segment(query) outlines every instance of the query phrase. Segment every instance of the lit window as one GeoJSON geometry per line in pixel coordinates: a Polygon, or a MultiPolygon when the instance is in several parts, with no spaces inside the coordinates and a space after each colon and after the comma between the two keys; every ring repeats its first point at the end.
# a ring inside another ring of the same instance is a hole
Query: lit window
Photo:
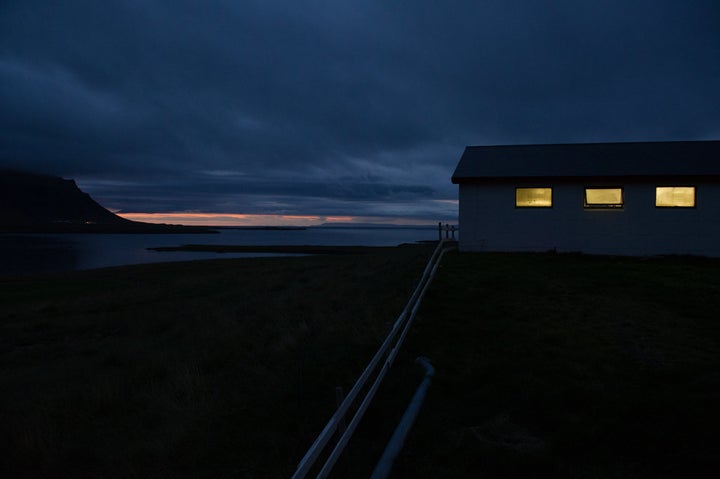
{"type": "Polygon", "coordinates": [[[695,207],[695,187],[656,187],[656,207],[681,207],[690,208],[695,207]]]}
{"type": "Polygon", "coordinates": [[[585,208],[622,208],[624,203],[623,200],[623,192],[622,188],[585,188],[585,208]]]}
{"type": "Polygon", "coordinates": [[[541,188],[516,188],[516,207],[534,207],[547,208],[552,207],[552,188],[546,187],[541,188]]]}

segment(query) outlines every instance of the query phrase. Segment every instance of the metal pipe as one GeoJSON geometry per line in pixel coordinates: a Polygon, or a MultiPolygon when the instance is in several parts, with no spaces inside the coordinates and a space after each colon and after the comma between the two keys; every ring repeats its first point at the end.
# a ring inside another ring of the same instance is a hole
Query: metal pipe
{"type": "Polygon", "coordinates": [[[387,445],[383,454],[371,476],[371,479],[387,479],[396,458],[402,449],[408,434],[414,423],[425,398],[428,389],[435,372],[434,368],[428,359],[424,357],[417,357],[416,362],[425,368],[426,372],[423,380],[418,387],[393,435],[387,445]]]}
{"type": "Polygon", "coordinates": [[[433,266],[427,279],[424,283],[422,289],[417,297],[416,301],[411,310],[410,315],[395,346],[391,349],[386,361],[355,414],[344,434],[341,436],[336,445],[317,476],[318,479],[323,479],[328,475],[350,439],[381,383],[385,375],[391,366],[409,330],[416,313],[428,287],[438,268],[442,257],[448,249],[442,249],[433,266]]]}
{"type": "Polygon", "coordinates": [[[397,334],[400,330],[421,293],[426,287],[425,283],[430,280],[436,267],[435,262],[439,260],[444,252],[443,247],[444,241],[440,241],[433,253],[423,272],[422,278],[405,307],[396,320],[383,343],[345,398],[299,463],[291,479],[301,479],[305,477],[335,432],[340,421],[345,415],[372,373],[388,349],[397,334]]]}

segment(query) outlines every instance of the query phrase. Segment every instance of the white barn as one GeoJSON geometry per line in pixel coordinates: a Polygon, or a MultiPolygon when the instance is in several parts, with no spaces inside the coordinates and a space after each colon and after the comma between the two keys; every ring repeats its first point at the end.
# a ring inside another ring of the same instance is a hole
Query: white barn
{"type": "Polygon", "coordinates": [[[720,257],[720,141],[691,141],[493,146],[475,146],[466,148],[452,177],[452,182],[459,185],[459,216],[460,232],[459,247],[461,251],[535,251],[582,252],[596,254],[641,255],[686,254],[720,257]]]}

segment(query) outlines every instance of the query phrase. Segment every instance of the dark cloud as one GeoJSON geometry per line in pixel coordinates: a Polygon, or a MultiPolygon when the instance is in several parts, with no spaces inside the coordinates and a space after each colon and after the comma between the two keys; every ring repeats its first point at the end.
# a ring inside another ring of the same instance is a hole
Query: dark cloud
{"type": "Polygon", "coordinates": [[[166,211],[212,209],[225,212],[340,214],[398,213],[398,206],[423,218],[438,214],[440,204],[451,217],[456,194],[448,179],[465,144],[540,143],[545,142],[708,139],[720,137],[720,5],[715,1],[635,0],[595,2],[510,0],[478,1],[320,2],[144,1],[89,1],[57,2],[5,0],[0,7],[0,163],[4,165],[75,177],[106,205],[120,210],[166,211]]]}

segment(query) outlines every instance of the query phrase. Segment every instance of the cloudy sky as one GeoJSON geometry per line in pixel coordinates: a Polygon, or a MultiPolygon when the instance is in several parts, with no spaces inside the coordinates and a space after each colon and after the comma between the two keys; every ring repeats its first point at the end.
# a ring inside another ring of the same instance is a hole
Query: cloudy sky
{"type": "Polygon", "coordinates": [[[104,206],[123,213],[251,215],[236,222],[320,222],[329,220],[432,222],[457,218],[457,188],[449,181],[464,146],[530,143],[720,139],[720,3],[716,0],[444,0],[292,1],[202,0],[1,0],[0,5],[0,166],[71,177],[104,206]]]}

